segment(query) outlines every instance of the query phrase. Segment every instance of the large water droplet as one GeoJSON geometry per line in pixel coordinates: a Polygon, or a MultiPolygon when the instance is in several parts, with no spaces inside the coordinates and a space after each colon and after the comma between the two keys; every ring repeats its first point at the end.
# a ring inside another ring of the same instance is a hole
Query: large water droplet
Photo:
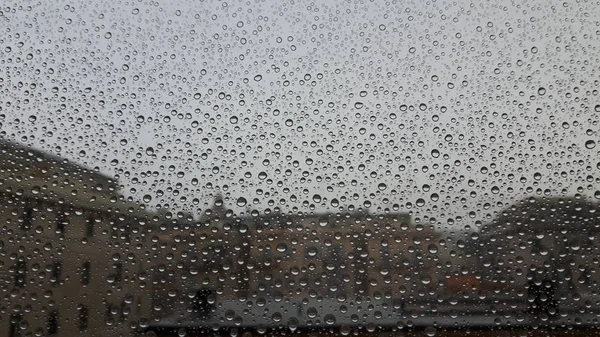
{"type": "Polygon", "coordinates": [[[591,149],[595,148],[596,144],[597,143],[593,140],[588,140],[587,142],[586,140],[585,146],[587,149],[591,149]]]}
{"type": "Polygon", "coordinates": [[[245,198],[241,197],[239,197],[236,202],[236,205],[240,207],[242,207],[246,206],[247,202],[247,200],[245,198]]]}

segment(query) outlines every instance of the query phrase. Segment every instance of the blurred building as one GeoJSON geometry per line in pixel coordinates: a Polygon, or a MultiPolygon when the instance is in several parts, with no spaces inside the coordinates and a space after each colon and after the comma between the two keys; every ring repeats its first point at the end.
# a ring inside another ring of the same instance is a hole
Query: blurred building
{"type": "Polygon", "coordinates": [[[552,287],[559,299],[567,300],[576,297],[593,298],[598,296],[598,284],[600,280],[599,265],[600,249],[597,242],[600,231],[600,214],[598,204],[573,197],[569,198],[530,198],[524,199],[508,207],[491,223],[481,228],[479,254],[484,278],[490,282],[505,285],[506,292],[525,297],[531,284],[544,284],[548,287],[552,287]]]}
{"type": "Polygon", "coordinates": [[[413,223],[409,214],[370,214],[366,213],[292,214],[251,212],[244,217],[224,208],[222,200],[217,200],[215,204],[199,222],[158,235],[157,242],[167,250],[172,250],[171,258],[163,258],[163,265],[153,273],[155,297],[153,306],[165,311],[184,315],[192,310],[191,304],[197,289],[210,289],[214,302],[237,301],[266,302],[283,300],[300,301],[305,298],[320,298],[341,299],[371,298],[401,301],[424,296],[432,298],[443,292],[444,283],[443,264],[440,258],[446,248],[440,234],[432,226],[413,223]]]}
{"type": "Polygon", "coordinates": [[[139,318],[150,318],[150,282],[144,275],[148,262],[144,254],[146,243],[145,228],[153,216],[136,203],[126,200],[118,194],[116,180],[54,156],[5,140],[0,140],[0,314],[0,335],[9,337],[30,335],[59,336],[107,336],[130,335],[133,326],[140,325],[139,318]]]}

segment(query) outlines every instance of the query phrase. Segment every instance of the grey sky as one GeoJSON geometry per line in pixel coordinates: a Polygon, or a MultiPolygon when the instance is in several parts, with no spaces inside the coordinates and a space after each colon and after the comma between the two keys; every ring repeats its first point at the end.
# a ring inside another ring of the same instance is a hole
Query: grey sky
{"type": "Polygon", "coordinates": [[[592,4],[535,3],[462,2],[330,2],[326,5],[271,2],[214,2],[148,3],[136,2],[94,4],[34,4],[3,14],[1,47],[2,130],[11,138],[119,176],[126,195],[152,195],[151,205],[168,203],[174,209],[205,209],[220,190],[233,208],[238,197],[243,195],[255,209],[279,207],[286,211],[309,210],[302,203],[316,204],[315,210],[335,209],[330,202],[335,197],[345,209],[372,204],[371,211],[399,204],[399,211],[414,211],[416,217],[434,216],[440,227],[460,227],[489,219],[488,214],[517,199],[538,193],[593,195],[597,188],[598,147],[586,148],[586,141],[598,141],[597,82],[597,8],[592,4]]]}

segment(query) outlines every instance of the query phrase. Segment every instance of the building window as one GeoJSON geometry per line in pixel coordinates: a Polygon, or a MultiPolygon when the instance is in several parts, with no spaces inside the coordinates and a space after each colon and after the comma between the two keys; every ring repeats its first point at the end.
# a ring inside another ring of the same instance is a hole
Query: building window
{"type": "Polygon", "coordinates": [[[88,307],[84,305],[80,305],[78,312],[78,321],[79,331],[86,331],[88,328],[88,324],[89,316],[88,307]]]}
{"type": "Polygon", "coordinates": [[[62,267],[62,263],[58,261],[56,261],[53,263],[52,270],[52,283],[54,283],[56,285],[60,284],[61,282],[62,267]]]}
{"type": "Polygon", "coordinates": [[[354,263],[354,268],[355,290],[355,294],[360,294],[368,292],[369,287],[368,284],[368,268],[367,264],[368,248],[366,240],[360,240],[356,244],[354,248],[354,254],[356,255],[356,259],[354,263]]]}
{"type": "Polygon", "coordinates": [[[57,216],[56,223],[56,233],[59,234],[64,234],[65,232],[65,228],[68,223],[67,219],[64,217],[65,216],[61,214],[57,216]]]}
{"type": "Polygon", "coordinates": [[[95,218],[91,217],[87,219],[86,226],[86,234],[85,232],[86,237],[92,237],[94,236],[94,232],[95,218]]]}
{"type": "Polygon", "coordinates": [[[87,261],[83,263],[81,277],[81,283],[82,285],[86,285],[89,284],[91,271],[91,263],[88,261],[87,261]]]}
{"type": "Polygon", "coordinates": [[[540,253],[542,249],[542,245],[541,240],[537,239],[534,239],[531,243],[531,253],[534,254],[538,254],[540,253]]]}
{"type": "Polygon", "coordinates": [[[47,331],[48,335],[54,335],[58,334],[59,328],[59,316],[58,311],[54,310],[48,314],[47,323],[47,331]]]}
{"type": "Polygon", "coordinates": [[[121,281],[122,280],[123,268],[122,264],[121,263],[117,263],[114,265],[115,273],[115,283],[117,283],[121,281]]]}
{"type": "Polygon", "coordinates": [[[8,337],[17,337],[21,336],[20,331],[19,324],[22,320],[22,314],[11,314],[10,317],[8,337]]]}
{"type": "Polygon", "coordinates": [[[27,204],[24,209],[21,221],[21,229],[25,230],[29,230],[31,228],[33,221],[34,213],[33,209],[31,205],[27,204]]]}
{"type": "Polygon", "coordinates": [[[114,309],[112,304],[107,304],[106,309],[105,316],[105,320],[108,321],[112,321],[113,319],[114,313],[114,309]]]}
{"type": "Polygon", "coordinates": [[[26,283],[27,273],[27,265],[25,261],[18,261],[16,265],[15,276],[14,285],[17,287],[24,287],[26,283]]]}
{"type": "Polygon", "coordinates": [[[130,306],[124,301],[121,302],[120,311],[119,322],[124,322],[129,314],[131,310],[130,311],[130,306]]]}

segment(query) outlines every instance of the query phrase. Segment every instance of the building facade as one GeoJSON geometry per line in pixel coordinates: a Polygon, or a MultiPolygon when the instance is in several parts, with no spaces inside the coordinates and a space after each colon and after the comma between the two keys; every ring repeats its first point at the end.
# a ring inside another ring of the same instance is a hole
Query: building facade
{"type": "Polygon", "coordinates": [[[141,205],[128,201],[118,194],[115,180],[45,153],[3,140],[0,146],[0,268],[0,335],[11,337],[30,335],[59,336],[84,336],[130,335],[134,326],[150,320],[150,281],[144,276],[148,265],[143,248],[147,246],[146,226],[152,222],[153,215],[145,211],[141,205]]]}

